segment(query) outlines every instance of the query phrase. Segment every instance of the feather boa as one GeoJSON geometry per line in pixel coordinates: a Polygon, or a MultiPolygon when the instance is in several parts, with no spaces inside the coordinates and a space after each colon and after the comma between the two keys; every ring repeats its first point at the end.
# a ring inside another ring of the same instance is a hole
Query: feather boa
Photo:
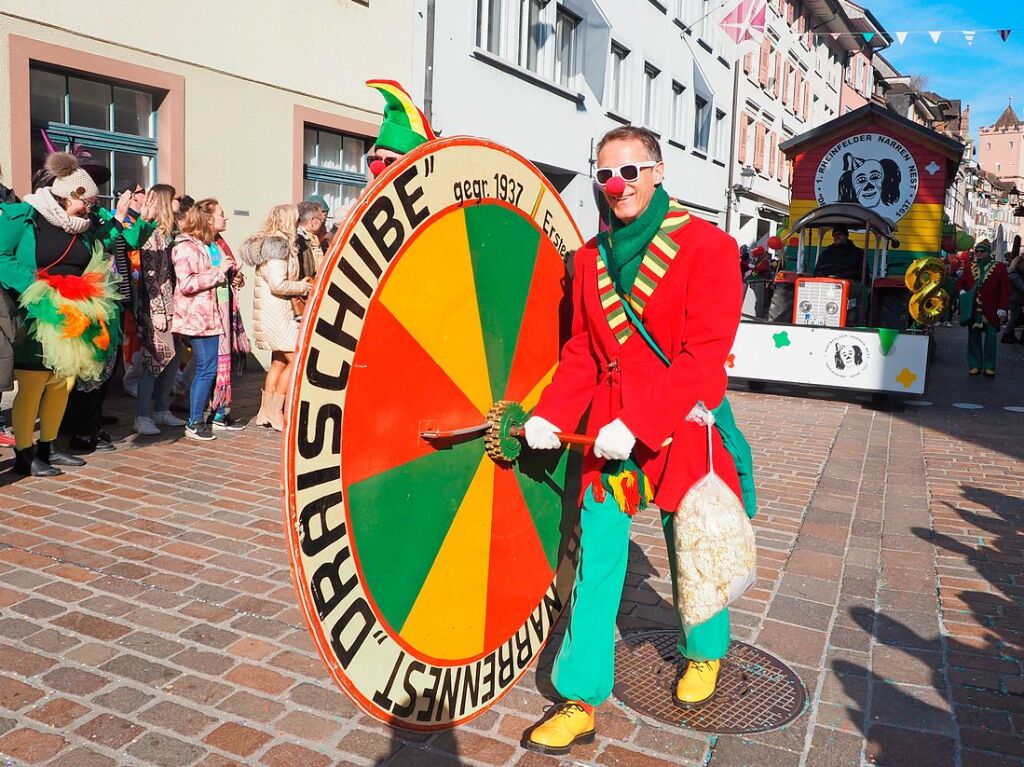
{"type": "Polygon", "coordinates": [[[57,374],[86,381],[95,381],[101,377],[109,356],[117,349],[119,329],[116,322],[118,296],[102,246],[97,243],[91,260],[81,277],[47,275],[40,272],[36,280],[20,295],[19,302],[32,320],[30,334],[41,344],[43,364],[57,374]]]}

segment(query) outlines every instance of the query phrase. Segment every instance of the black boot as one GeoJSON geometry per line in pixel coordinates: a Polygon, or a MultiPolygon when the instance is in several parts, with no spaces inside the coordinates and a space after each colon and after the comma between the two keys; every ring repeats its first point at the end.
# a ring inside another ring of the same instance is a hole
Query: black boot
{"type": "Polygon", "coordinates": [[[51,466],[83,466],[87,463],[80,458],[54,448],[52,442],[41,441],[37,443],[37,450],[36,455],[39,460],[51,466]]]}
{"type": "Polygon", "coordinates": [[[15,448],[15,462],[13,468],[14,472],[27,476],[55,476],[63,473],[61,470],[51,466],[35,457],[35,446],[19,450],[15,448]]]}

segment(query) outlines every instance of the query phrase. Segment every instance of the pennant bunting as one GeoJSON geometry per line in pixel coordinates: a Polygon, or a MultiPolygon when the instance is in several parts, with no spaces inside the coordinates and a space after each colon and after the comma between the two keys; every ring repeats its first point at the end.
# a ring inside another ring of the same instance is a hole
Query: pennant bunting
{"type": "MultiPolygon", "coordinates": [[[[827,36],[837,41],[843,37],[855,37],[860,36],[864,44],[869,44],[878,33],[874,32],[809,32],[798,35],[793,34],[786,30],[783,34],[783,39],[789,41],[805,41],[809,44],[813,44],[814,40],[827,36]]],[[[972,45],[978,33],[998,33],[1003,42],[1007,41],[1012,31],[1011,29],[990,29],[976,30],[930,30],[926,32],[934,43],[938,43],[942,35],[946,33],[957,33],[962,34],[968,45],[972,45]]],[[[924,33],[926,30],[910,30],[908,31],[897,31],[893,33],[895,39],[898,44],[903,45],[910,34],[924,33]]],[[[747,39],[753,39],[751,32],[758,31],[763,34],[756,21],[747,27],[747,39]]],[[[741,0],[740,5],[735,8],[732,13],[736,14],[743,9],[746,3],[752,3],[756,0],[741,0]]],[[[728,27],[731,20],[727,19],[721,24],[732,37],[734,33],[728,27]]],[[[741,28],[746,24],[745,20],[739,19],[738,24],[741,28]]]]}

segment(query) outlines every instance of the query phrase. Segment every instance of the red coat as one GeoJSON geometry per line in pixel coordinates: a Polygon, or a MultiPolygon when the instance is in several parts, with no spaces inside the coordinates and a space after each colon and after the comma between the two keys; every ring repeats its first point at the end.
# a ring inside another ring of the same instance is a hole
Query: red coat
{"type": "MultiPolygon", "coordinates": [[[[742,299],[742,286],[736,241],[710,223],[695,217],[670,236],[681,247],[641,313],[645,327],[672,363],[667,368],[638,333],[620,345],[600,304],[597,280],[597,240],[592,240],[576,252],[574,259],[572,335],[562,349],[559,365],[534,412],[564,430],[573,430],[590,407],[585,433],[591,435],[616,418],[620,418],[638,439],[632,455],[655,487],[655,501],[662,510],[674,511],[688,489],[708,472],[706,428],[684,420],[698,400],[711,409],[720,405],[728,382],[725,366],[739,323],[742,299]],[[662,449],[661,445],[671,435],[673,442],[662,449]]],[[[740,497],[740,489],[735,467],[718,434],[712,430],[715,470],[740,497]]],[[[603,463],[588,451],[584,460],[584,489],[595,479],[603,463]]]]}
{"type": "MultiPolygon", "coordinates": [[[[1010,283],[1006,263],[996,262],[990,267],[991,271],[983,285],[979,288],[977,297],[981,299],[984,316],[993,327],[1000,328],[1001,323],[997,315],[998,309],[1007,310],[1009,305],[1010,283]]],[[[974,287],[975,281],[972,266],[968,265],[964,270],[957,284],[957,290],[969,290],[974,287]]]]}

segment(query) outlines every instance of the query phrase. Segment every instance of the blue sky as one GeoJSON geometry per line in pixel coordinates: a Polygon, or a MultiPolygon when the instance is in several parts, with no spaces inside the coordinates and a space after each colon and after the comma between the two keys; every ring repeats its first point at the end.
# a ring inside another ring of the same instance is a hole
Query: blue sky
{"type": "Polygon", "coordinates": [[[978,127],[992,124],[1005,108],[1012,94],[1017,115],[1024,115],[1024,3],[1019,0],[970,0],[961,4],[939,0],[865,0],[859,4],[868,8],[893,39],[893,45],[882,53],[902,74],[920,74],[928,77],[930,89],[947,98],[958,98],[971,107],[971,133],[977,138],[978,127]],[[970,47],[959,30],[1006,29],[1014,30],[1005,44],[995,32],[979,32],[970,47]],[[894,39],[896,31],[911,31],[903,46],[894,39]],[[926,30],[944,30],[939,42],[934,44],[926,30]]]}

